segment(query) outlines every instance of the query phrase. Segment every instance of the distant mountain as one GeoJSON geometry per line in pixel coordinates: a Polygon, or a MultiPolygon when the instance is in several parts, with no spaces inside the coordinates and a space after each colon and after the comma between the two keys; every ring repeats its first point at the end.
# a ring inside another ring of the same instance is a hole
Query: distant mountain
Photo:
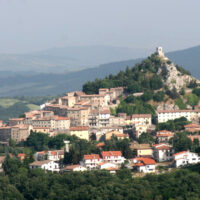
{"type": "MultiPolygon", "coordinates": [[[[132,67],[143,59],[137,59],[131,60],[118,62],[114,62],[106,64],[101,65],[97,67],[69,73],[57,74],[53,73],[49,74],[33,74],[24,75],[26,74],[17,75],[13,75],[9,77],[0,77],[0,96],[19,96],[23,95],[30,96],[51,95],[55,95],[74,90],[77,90],[81,89],[83,84],[88,81],[91,80],[91,81],[97,78],[102,78],[110,74],[117,74],[120,70],[124,70],[128,66],[132,67]]],[[[175,64],[182,65],[186,69],[190,71],[195,78],[200,78],[200,46],[191,48],[185,50],[172,52],[166,54],[175,64]]]]}
{"type": "Polygon", "coordinates": [[[104,63],[109,63],[109,62],[133,59],[140,57],[144,57],[150,53],[150,51],[145,49],[129,48],[121,47],[99,46],[88,46],[84,47],[76,47],[54,48],[43,51],[26,54],[19,55],[15,54],[0,54],[0,71],[5,71],[5,70],[17,72],[22,71],[32,71],[42,73],[60,73],[79,70],[97,66],[104,63]]]}
{"type": "Polygon", "coordinates": [[[200,79],[200,46],[196,46],[196,47],[189,48],[182,50],[171,52],[166,54],[170,59],[171,60],[176,64],[182,65],[185,69],[189,70],[192,74],[194,76],[199,79],[200,79]]]}

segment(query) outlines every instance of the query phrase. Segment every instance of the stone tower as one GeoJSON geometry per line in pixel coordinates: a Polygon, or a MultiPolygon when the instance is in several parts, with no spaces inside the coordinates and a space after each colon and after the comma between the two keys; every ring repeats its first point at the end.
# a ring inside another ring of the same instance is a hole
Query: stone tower
{"type": "Polygon", "coordinates": [[[161,57],[165,57],[162,47],[157,47],[156,50],[156,54],[161,57]]]}
{"type": "Polygon", "coordinates": [[[64,141],[65,145],[65,152],[69,152],[69,147],[70,141],[66,140],[64,141]]]}

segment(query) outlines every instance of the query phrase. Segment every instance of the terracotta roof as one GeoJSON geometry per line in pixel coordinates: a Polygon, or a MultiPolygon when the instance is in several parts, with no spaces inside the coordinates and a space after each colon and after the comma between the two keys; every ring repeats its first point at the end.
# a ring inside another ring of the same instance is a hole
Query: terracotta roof
{"type": "Polygon", "coordinates": [[[3,126],[5,127],[0,127],[0,129],[11,129],[11,127],[9,126],[3,126]]]}
{"type": "Polygon", "coordinates": [[[174,135],[174,133],[170,131],[164,130],[160,131],[159,130],[156,134],[157,137],[173,137],[174,135]]]}
{"type": "Polygon", "coordinates": [[[187,153],[189,151],[183,151],[181,152],[179,152],[172,155],[175,156],[176,156],[187,153]]]}
{"type": "Polygon", "coordinates": [[[50,160],[45,160],[41,161],[36,161],[30,164],[32,166],[41,166],[45,164],[49,164],[48,163],[53,161],[50,160]]]}
{"type": "Polygon", "coordinates": [[[173,133],[171,131],[165,130],[159,130],[161,131],[157,131],[157,133],[173,133]]]}
{"type": "Polygon", "coordinates": [[[139,157],[134,159],[137,161],[139,162],[137,163],[143,163],[143,165],[155,165],[156,164],[155,160],[151,159],[152,158],[139,157]]]}
{"type": "Polygon", "coordinates": [[[94,94],[90,94],[92,95],[81,95],[81,99],[83,97],[84,98],[97,97],[103,97],[105,95],[94,94]]]}
{"type": "Polygon", "coordinates": [[[106,145],[104,144],[106,143],[103,142],[99,143],[96,145],[98,147],[102,147],[106,145]]]}
{"type": "Polygon", "coordinates": [[[100,110],[99,113],[102,114],[110,114],[110,110],[100,110]]]}
{"type": "Polygon", "coordinates": [[[190,124],[184,125],[185,128],[200,128],[200,125],[199,124],[195,124],[194,123],[190,124]]]}
{"type": "Polygon", "coordinates": [[[46,154],[46,152],[44,151],[40,151],[42,152],[36,152],[41,155],[46,154]]]}
{"type": "Polygon", "coordinates": [[[134,114],[133,113],[132,118],[151,118],[151,114],[134,114]]]}
{"type": "Polygon", "coordinates": [[[8,119],[11,121],[22,121],[26,118],[10,118],[12,119],[8,119]]]}
{"type": "Polygon", "coordinates": [[[129,136],[128,134],[123,134],[122,133],[114,135],[119,138],[122,137],[122,138],[126,137],[130,137],[129,136]]]}
{"type": "Polygon", "coordinates": [[[119,168],[109,167],[110,168],[106,168],[105,170],[110,171],[114,171],[119,170],[119,168]]]}
{"type": "Polygon", "coordinates": [[[64,168],[67,170],[72,170],[76,168],[82,166],[78,164],[76,165],[69,165],[64,168]]]}
{"type": "Polygon", "coordinates": [[[142,163],[137,163],[134,165],[139,166],[144,166],[144,163],[140,162],[142,163]]]}
{"type": "Polygon", "coordinates": [[[187,137],[193,141],[194,139],[198,139],[200,142],[200,135],[188,135],[187,137]]]}
{"type": "Polygon", "coordinates": [[[151,144],[139,144],[131,143],[131,147],[130,145],[131,149],[141,150],[144,149],[149,149],[153,148],[149,145],[151,144]]]}
{"type": "Polygon", "coordinates": [[[69,117],[56,116],[53,118],[56,120],[70,120],[69,117]]]}
{"type": "Polygon", "coordinates": [[[101,152],[102,157],[106,157],[117,156],[122,156],[122,155],[121,151],[105,151],[101,152]]]}
{"type": "Polygon", "coordinates": [[[87,126],[78,126],[76,127],[70,127],[70,131],[80,131],[89,130],[89,127],[87,126]]]}
{"type": "Polygon", "coordinates": [[[21,157],[25,157],[27,155],[23,153],[20,153],[16,156],[21,157]]]}
{"type": "Polygon", "coordinates": [[[173,148],[169,145],[164,143],[159,143],[161,144],[157,144],[153,145],[155,149],[160,150],[169,150],[173,148]]]}
{"type": "Polygon", "coordinates": [[[48,127],[43,127],[33,126],[33,129],[51,129],[48,127]]]}
{"type": "Polygon", "coordinates": [[[84,155],[84,159],[87,160],[91,160],[96,159],[100,160],[100,158],[99,154],[91,154],[89,155],[84,155]]]}

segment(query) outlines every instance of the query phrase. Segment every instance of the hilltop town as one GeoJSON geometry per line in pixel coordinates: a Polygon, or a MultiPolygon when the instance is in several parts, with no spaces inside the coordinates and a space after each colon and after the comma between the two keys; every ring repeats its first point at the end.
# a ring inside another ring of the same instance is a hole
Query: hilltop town
{"type": "MultiPolygon", "coordinates": [[[[56,138],[62,135],[61,148],[54,148],[54,143],[51,147],[41,148],[37,148],[43,151],[33,150],[34,158],[29,164],[30,168],[41,168],[51,172],[100,170],[107,170],[115,174],[122,166],[132,170],[134,175],[142,173],[160,173],[160,169],[163,167],[170,169],[200,162],[200,158],[198,154],[200,150],[199,142],[200,138],[200,126],[199,122],[200,116],[200,110],[199,101],[200,95],[199,80],[191,76],[189,72],[171,62],[164,54],[161,47],[158,47],[155,53],[141,64],[136,65],[133,69],[127,68],[126,72],[120,72],[117,76],[111,75],[103,80],[98,80],[86,83],[83,87],[83,91],[68,92],[65,96],[59,97],[48,102],[41,106],[41,110],[36,110],[24,113],[23,117],[17,118],[12,118],[7,122],[0,121],[0,142],[3,147],[8,146],[13,142],[19,147],[27,146],[34,137],[45,135],[51,138],[56,138]],[[80,141],[86,141],[88,146],[92,145],[90,150],[76,148],[80,141]],[[75,155],[78,150],[79,157],[75,159],[75,155]]],[[[23,162],[29,154],[23,151],[16,156],[23,162]]]]}

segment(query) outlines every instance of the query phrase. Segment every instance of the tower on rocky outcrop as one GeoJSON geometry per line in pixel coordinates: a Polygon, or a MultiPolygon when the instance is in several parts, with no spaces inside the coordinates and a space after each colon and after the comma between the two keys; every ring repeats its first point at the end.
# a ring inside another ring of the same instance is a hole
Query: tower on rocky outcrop
{"type": "Polygon", "coordinates": [[[161,57],[165,57],[162,47],[157,47],[156,50],[156,54],[161,57]]]}

